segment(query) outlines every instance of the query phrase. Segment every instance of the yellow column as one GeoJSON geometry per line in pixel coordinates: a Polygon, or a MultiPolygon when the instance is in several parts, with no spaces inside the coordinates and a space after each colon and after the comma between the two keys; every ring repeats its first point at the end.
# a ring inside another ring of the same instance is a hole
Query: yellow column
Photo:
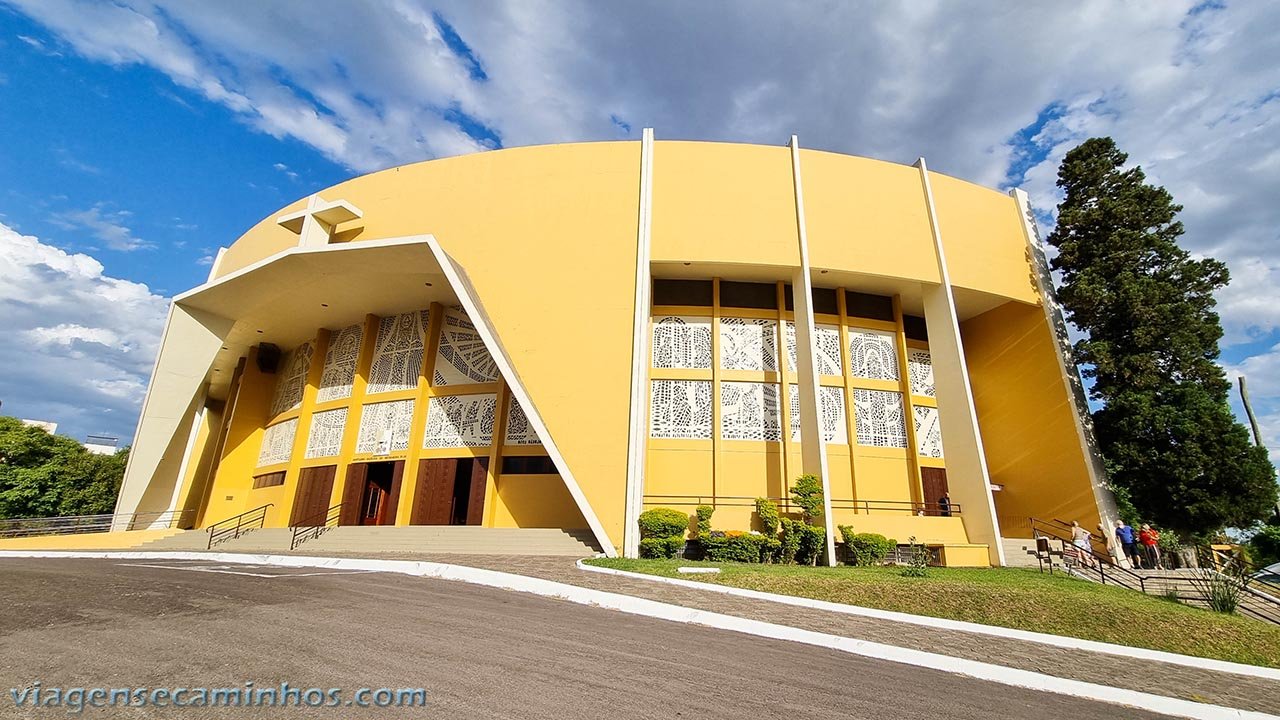
{"type": "Polygon", "coordinates": [[[359,355],[351,393],[348,403],[348,415],[344,430],[342,447],[336,466],[334,487],[330,502],[331,507],[341,502],[344,495],[347,471],[354,455],[358,436],[363,401],[365,397],[380,321],[379,316],[368,314],[364,321],[359,355]]]}
{"type": "Polygon", "coordinates": [[[414,403],[414,411],[396,517],[396,526],[406,526],[412,523],[411,513],[418,489],[418,466],[420,461],[427,414],[433,393],[431,385],[442,323],[443,307],[438,303],[431,303],[429,309],[428,326],[425,330],[424,350],[414,403]]]}
{"type": "Polygon", "coordinates": [[[784,499],[788,497],[790,477],[789,457],[793,444],[791,433],[790,392],[791,374],[788,368],[789,351],[786,328],[788,322],[785,301],[785,282],[780,281],[775,284],[777,288],[778,326],[780,348],[779,359],[780,403],[782,430],[782,482],[779,495],[784,499]]]}
{"type": "Polygon", "coordinates": [[[302,400],[298,415],[297,430],[285,479],[285,490],[276,516],[278,525],[285,526],[291,522],[293,509],[299,487],[300,473],[304,458],[315,401],[323,372],[324,360],[330,338],[330,331],[326,329],[319,329],[313,349],[312,358],[305,381],[302,400]]]}
{"type": "Polygon", "coordinates": [[[924,503],[919,452],[916,436],[915,419],[909,372],[908,352],[905,339],[905,330],[900,295],[895,294],[892,298],[892,303],[895,325],[895,345],[897,350],[900,379],[900,386],[902,393],[904,418],[908,447],[907,455],[909,476],[908,480],[912,496],[915,502],[924,503]]]}
{"type": "Polygon", "coordinates": [[[492,443],[490,447],[489,463],[486,475],[485,507],[483,513],[482,527],[493,527],[493,516],[496,506],[497,486],[502,458],[502,449],[505,437],[509,403],[513,401],[505,383],[500,378],[495,405],[495,420],[492,443]]]}
{"type": "Polygon", "coordinates": [[[720,437],[721,420],[721,396],[720,323],[721,319],[720,296],[720,278],[713,278],[712,337],[712,383],[713,397],[711,437],[713,450],[712,461],[712,506],[716,505],[715,498],[717,494],[717,478],[723,467],[721,458],[722,444],[720,437]]]}
{"type": "Polygon", "coordinates": [[[857,513],[856,502],[859,498],[856,467],[857,445],[856,412],[852,380],[852,366],[849,354],[849,322],[845,289],[841,288],[837,293],[837,298],[839,317],[839,331],[842,374],[846,414],[846,431],[849,450],[852,498],[855,502],[854,512],[857,513]]]}

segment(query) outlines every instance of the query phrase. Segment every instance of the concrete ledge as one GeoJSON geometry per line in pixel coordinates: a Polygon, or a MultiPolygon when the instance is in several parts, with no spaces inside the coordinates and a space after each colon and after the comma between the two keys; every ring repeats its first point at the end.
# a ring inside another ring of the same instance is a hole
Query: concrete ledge
{"type": "Polygon", "coordinates": [[[801,643],[875,659],[891,661],[997,683],[1124,706],[1170,716],[1209,720],[1232,718],[1252,720],[1275,717],[1266,714],[1050,676],[1039,673],[737,617],[509,573],[434,562],[190,552],[100,552],[0,551],[0,557],[67,559],[168,559],[375,571],[451,580],[565,600],[570,602],[620,611],[625,613],[722,629],[754,636],[801,643]]]}

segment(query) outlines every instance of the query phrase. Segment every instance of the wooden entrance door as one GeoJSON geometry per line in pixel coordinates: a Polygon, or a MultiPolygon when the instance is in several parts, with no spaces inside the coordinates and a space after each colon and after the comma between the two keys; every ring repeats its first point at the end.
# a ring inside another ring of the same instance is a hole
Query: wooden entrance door
{"type": "Polygon", "coordinates": [[[323,524],[329,505],[336,472],[336,466],[327,466],[303,468],[300,473],[299,480],[290,522],[291,526],[323,524]]]}
{"type": "Polygon", "coordinates": [[[422,460],[419,465],[418,480],[415,505],[411,518],[411,524],[436,525],[481,525],[483,521],[484,503],[487,477],[488,457],[476,458],[443,458],[422,460]]]}
{"type": "Polygon", "coordinates": [[[355,463],[348,468],[347,479],[344,489],[340,525],[394,525],[396,516],[405,461],[371,463],[355,463]]]}
{"type": "Polygon", "coordinates": [[[923,496],[927,515],[934,516],[942,514],[937,504],[948,491],[947,477],[945,469],[939,468],[921,468],[923,496]]]}

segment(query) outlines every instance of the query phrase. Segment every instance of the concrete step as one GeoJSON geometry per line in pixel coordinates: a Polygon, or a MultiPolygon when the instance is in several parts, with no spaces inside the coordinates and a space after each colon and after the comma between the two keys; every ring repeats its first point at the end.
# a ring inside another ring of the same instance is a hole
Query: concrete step
{"type": "MultiPolygon", "coordinates": [[[[307,538],[298,548],[320,554],[327,551],[348,553],[417,552],[431,553],[588,556],[598,551],[590,530],[566,530],[554,528],[487,528],[472,526],[384,526],[378,527],[342,526],[330,528],[318,538],[307,538]]],[[[294,531],[290,528],[261,528],[248,531],[238,537],[225,539],[213,546],[212,550],[227,552],[273,552],[289,550],[294,531]]],[[[205,550],[208,546],[208,530],[191,530],[139,545],[138,550],[205,550]]]]}
{"type": "Polygon", "coordinates": [[[1002,538],[1002,544],[1005,556],[1006,567],[1040,568],[1040,564],[1035,557],[1035,541],[1029,538],[1025,539],[1015,538],[1002,538]]]}

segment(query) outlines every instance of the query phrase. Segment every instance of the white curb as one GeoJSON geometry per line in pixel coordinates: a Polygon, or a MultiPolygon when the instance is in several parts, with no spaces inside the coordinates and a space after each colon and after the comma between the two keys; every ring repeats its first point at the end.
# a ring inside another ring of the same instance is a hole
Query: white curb
{"type": "Polygon", "coordinates": [[[80,558],[197,560],[216,562],[377,571],[466,582],[472,584],[533,594],[632,614],[828,648],[855,655],[916,666],[1007,685],[1131,707],[1169,716],[1208,720],[1237,717],[1243,720],[1277,720],[1277,716],[1073,680],[1007,667],[758,621],[509,573],[434,562],[197,552],[148,552],[0,551],[0,558],[80,558]]]}
{"type": "Polygon", "coordinates": [[[1066,648],[1119,656],[1139,660],[1152,661],[1280,681],[1280,669],[1271,668],[1070,637],[905,613],[745,589],[705,582],[640,573],[590,565],[579,559],[577,566],[583,570],[675,585],[747,598],[844,614],[919,625],[927,627],[988,635],[1066,648]]]}

